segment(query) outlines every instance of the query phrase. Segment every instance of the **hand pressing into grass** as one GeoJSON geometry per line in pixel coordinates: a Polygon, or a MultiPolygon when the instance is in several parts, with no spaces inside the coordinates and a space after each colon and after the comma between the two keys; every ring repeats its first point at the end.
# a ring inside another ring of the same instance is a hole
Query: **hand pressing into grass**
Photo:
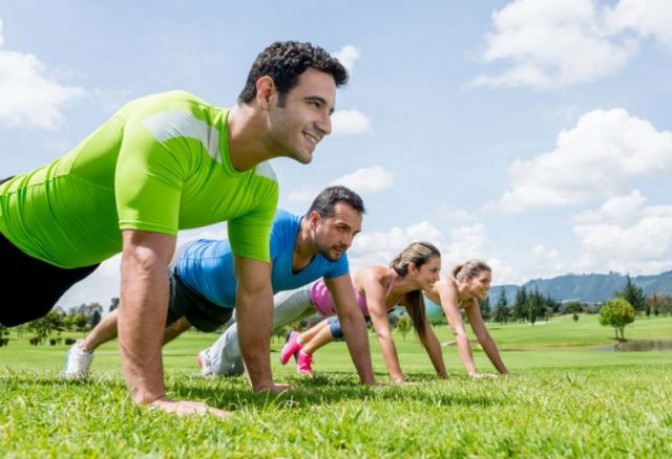
{"type": "Polygon", "coordinates": [[[211,407],[201,402],[187,401],[181,400],[177,401],[168,399],[165,395],[149,404],[152,408],[179,415],[198,415],[202,416],[207,415],[213,415],[223,419],[227,419],[231,417],[231,413],[223,410],[211,407]]]}
{"type": "Polygon", "coordinates": [[[491,373],[485,373],[473,372],[469,374],[469,377],[473,379],[486,379],[497,378],[499,375],[491,373]]]}

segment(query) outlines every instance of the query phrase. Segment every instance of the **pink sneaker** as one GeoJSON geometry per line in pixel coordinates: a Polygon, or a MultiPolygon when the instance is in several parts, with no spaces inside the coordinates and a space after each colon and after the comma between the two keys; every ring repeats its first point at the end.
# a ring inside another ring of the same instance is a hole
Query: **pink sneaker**
{"type": "Polygon", "coordinates": [[[306,353],[299,349],[297,357],[297,371],[302,374],[307,375],[312,375],[312,368],[313,358],[311,354],[306,353]]]}
{"type": "Polygon", "coordinates": [[[297,342],[298,332],[292,331],[287,336],[286,343],[283,348],[280,355],[280,362],[285,366],[293,355],[296,359],[296,355],[300,350],[302,345],[297,342]]]}

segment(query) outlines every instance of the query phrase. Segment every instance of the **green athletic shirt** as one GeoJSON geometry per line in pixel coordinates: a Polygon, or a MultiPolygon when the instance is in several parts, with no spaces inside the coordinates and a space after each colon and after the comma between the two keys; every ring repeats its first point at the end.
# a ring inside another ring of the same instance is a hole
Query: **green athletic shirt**
{"type": "Polygon", "coordinates": [[[270,163],[264,162],[247,171],[239,172],[232,167],[228,145],[228,110],[216,107],[186,92],[172,91],[134,100],[125,105],[99,128],[68,153],[49,164],[19,175],[0,185],[0,232],[26,254],[60,267],[71,268],[97,264],[122,251],[121,228],[176,235],[179,229],[200,227],[228,220],[228,236],[234,254],[263,261],[269,261],[269,236],[279,198],[278,183],[270,163]]]}

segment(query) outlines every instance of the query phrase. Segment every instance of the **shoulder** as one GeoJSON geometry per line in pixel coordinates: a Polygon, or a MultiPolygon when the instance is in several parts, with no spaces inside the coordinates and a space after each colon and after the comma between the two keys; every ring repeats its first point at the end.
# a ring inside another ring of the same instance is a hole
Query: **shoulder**
{"type": "Polygon", "coordinates": [[[264,161],[256,165],[254,169],[256,176],[263,177],[271,180],[277,184],[277,177],[273,167],[270,161],[264,161]]]}
{"type": "Polygon", "coordinates": [[[275,215],[274,220],[274,226],[281,228],[290,228],[298,225],[301,217],[291,213],[283,209],[278,208],[275,215]]]}
{"type": "Polygon", "coordinates": [[[373,282],[382,283],[388,279],[390,275],[390,271],[387,267],[380,265],[371,265],[360,269],[355,272],[355,277],[362,282],[373,282]]]}

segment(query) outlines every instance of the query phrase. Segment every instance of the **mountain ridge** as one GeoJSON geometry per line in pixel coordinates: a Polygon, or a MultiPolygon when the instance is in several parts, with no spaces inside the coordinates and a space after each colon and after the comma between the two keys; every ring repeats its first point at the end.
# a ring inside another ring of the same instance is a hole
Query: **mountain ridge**
{"type": "MultiPolygon", "coordinates": [[[[608,301],[614,297],[615,292],[622,290],[625,286],[627,281],[627,275],[612,272],[605,274],[567,274],[547,279],[532,279],[521,285],[510,284],[496,285],[491,288],[489,295],[490,302],[493,306],[503,289],[509,304],[514,303],[516,294],[523,286],[528,292],[538,290],[543,296],[548,296],[558,301],[577,301],[589,303],[600,303],[608,301]]],[[[629,276],[633,283],[642,289],[646,296],[657,294],[672,295],[672,270],[655,275],[629,276]]]]}

